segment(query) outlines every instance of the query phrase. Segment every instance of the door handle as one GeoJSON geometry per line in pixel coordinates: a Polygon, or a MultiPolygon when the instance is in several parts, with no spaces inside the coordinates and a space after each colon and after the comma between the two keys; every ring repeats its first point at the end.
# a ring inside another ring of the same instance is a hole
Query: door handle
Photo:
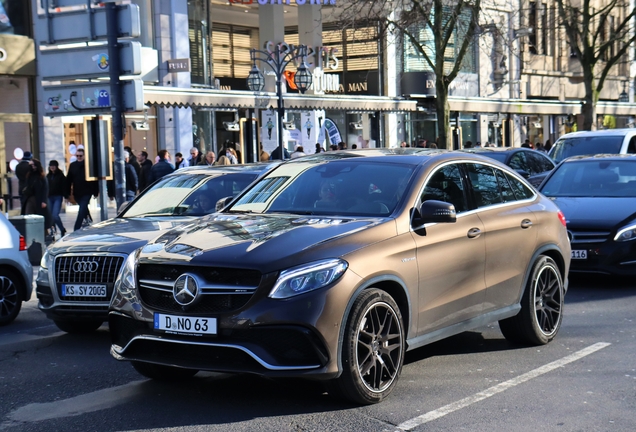
{"type": "Polygon", "coordinates": [[[481,230],[478,228],[473,228],[469,230],[467,234],[468,238],[476,238],[480,236],[481,234],[481,230]]]}
{"type": "Polygon", "coordinates": [[[521,228],[525,229],[529,228],[533,225],[532,221],[528,219],[524,219],[521,223],[521,228]]]}

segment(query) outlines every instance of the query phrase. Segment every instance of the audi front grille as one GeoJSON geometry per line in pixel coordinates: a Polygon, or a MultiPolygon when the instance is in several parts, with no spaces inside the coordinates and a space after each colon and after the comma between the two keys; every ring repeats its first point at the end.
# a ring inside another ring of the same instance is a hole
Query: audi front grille
{"type": "MultiPolygon", "coordinates": [[[[88,255],[84,256],[60,256],[55,259],[55,279],[58,295],[62,298],[62,284],[107,284],[107,297],[109,301],[111,298],[115,281],[125,258],[123,256],[101,255],[88,255]]],[[[72,297],[66,296],[63,300],[98,302],[103,302],[104,298],[78,297],[72,297]]]]}

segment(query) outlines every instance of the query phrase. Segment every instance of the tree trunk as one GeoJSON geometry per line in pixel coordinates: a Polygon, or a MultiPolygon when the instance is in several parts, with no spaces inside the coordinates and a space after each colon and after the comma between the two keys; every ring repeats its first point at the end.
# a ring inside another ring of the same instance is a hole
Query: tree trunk
{"type": "Polygon", "coordinates": [[[436,107],[437,121],[438,143],[437,141],[438,148],[445,149],[452,149],[452,137],[450,133],[450,109],[448,101],[448,90],[443,81],[443,77],[436,78],[436,107]]]}
{"type": "Polygon", "coordinates": [[[591,131],[592,130],[596,130],[596,105],[598,98],[596,92],[594,76],[592,71],[584,70],[584,77],[585,95],[581,112],[583,117],[583,126],[581,130],[591,131]]]}

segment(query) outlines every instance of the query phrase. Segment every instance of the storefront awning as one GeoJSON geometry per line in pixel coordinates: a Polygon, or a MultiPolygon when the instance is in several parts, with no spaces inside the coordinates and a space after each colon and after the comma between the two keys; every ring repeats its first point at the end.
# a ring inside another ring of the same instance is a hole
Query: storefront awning
{"type": "MultiPolygon", "coordinates": [[[[277,108],[277,98],[274,93],[266,92],[255,93],[242,91],[195,89],[184,89],[168,87],[144,86],[144,97],[146,105],[151,105],[175,107],[201,107],[225,109],[252,108],[266,109],[270,107],[277,108]]],[[[284,94],[285,109],[312,110],[321,109],[371,112],[378,111],[392,112],[409,111],[416,111],[417,101],[408,99],[372,96],[322,95],[302,95],[294,93],[284,94]]]]}
{"type": "Polygon", "coordinates": [[[636,103],[607,102],[597,102],[597,114],[609,115],[618,116],[636,116],[636,103]]]}
{"type": "Polygon", "coordinates": [[[565,102],[554,101],[532,100],[528,99],[524,100],[491,100],[484,98],[454,98],[450,97],[449,102],[451,111],[483,113],[496,113],[526,115],[572,115],[581,113],[581,106],[579,102],[563,101],[565,102]]]}

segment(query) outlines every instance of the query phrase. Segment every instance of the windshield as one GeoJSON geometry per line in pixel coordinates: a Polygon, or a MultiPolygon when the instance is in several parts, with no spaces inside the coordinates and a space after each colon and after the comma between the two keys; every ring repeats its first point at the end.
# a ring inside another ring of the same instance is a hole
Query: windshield
{"type": "Polygon", "coordinates": [[[165,177],[136,199],[121,215],[125,218],[153,216],[174,216],[178,215],[201,216],[213,213],[216,208],[216,203],[219,199],[236,195],[248,186],[258,175],[253,173],[239,173],[208,175],[201,173],[191,173],[165,177]]]}
{"type": "Polygon", "coordinates": [[[541,193],[549,197],[636,197],[636,161],[613,161],[593,160],[583,161],[567,162],[560,166],[542,187],[541,193]]]}
{"type": "Polygon", "coordinates": [[[228,211],[238,212],[274,213],[278,212],[307,215],[346,215],[387,216],[393,212],[406,189],[415,167],[407,164],[373,162],[372,158],[349,158],[332,161],[310,160],[283,164],[248,190],[228,211]]]}
{"type": "Polygon", "coordinates": [[[550,152],[550,157],[557,163],[571,156],[602,154],[619,154],[623,141],[623,136],[605,136],[607,135],[597,136],[581,136],[565,137],[557,141],[550,152]]]}

